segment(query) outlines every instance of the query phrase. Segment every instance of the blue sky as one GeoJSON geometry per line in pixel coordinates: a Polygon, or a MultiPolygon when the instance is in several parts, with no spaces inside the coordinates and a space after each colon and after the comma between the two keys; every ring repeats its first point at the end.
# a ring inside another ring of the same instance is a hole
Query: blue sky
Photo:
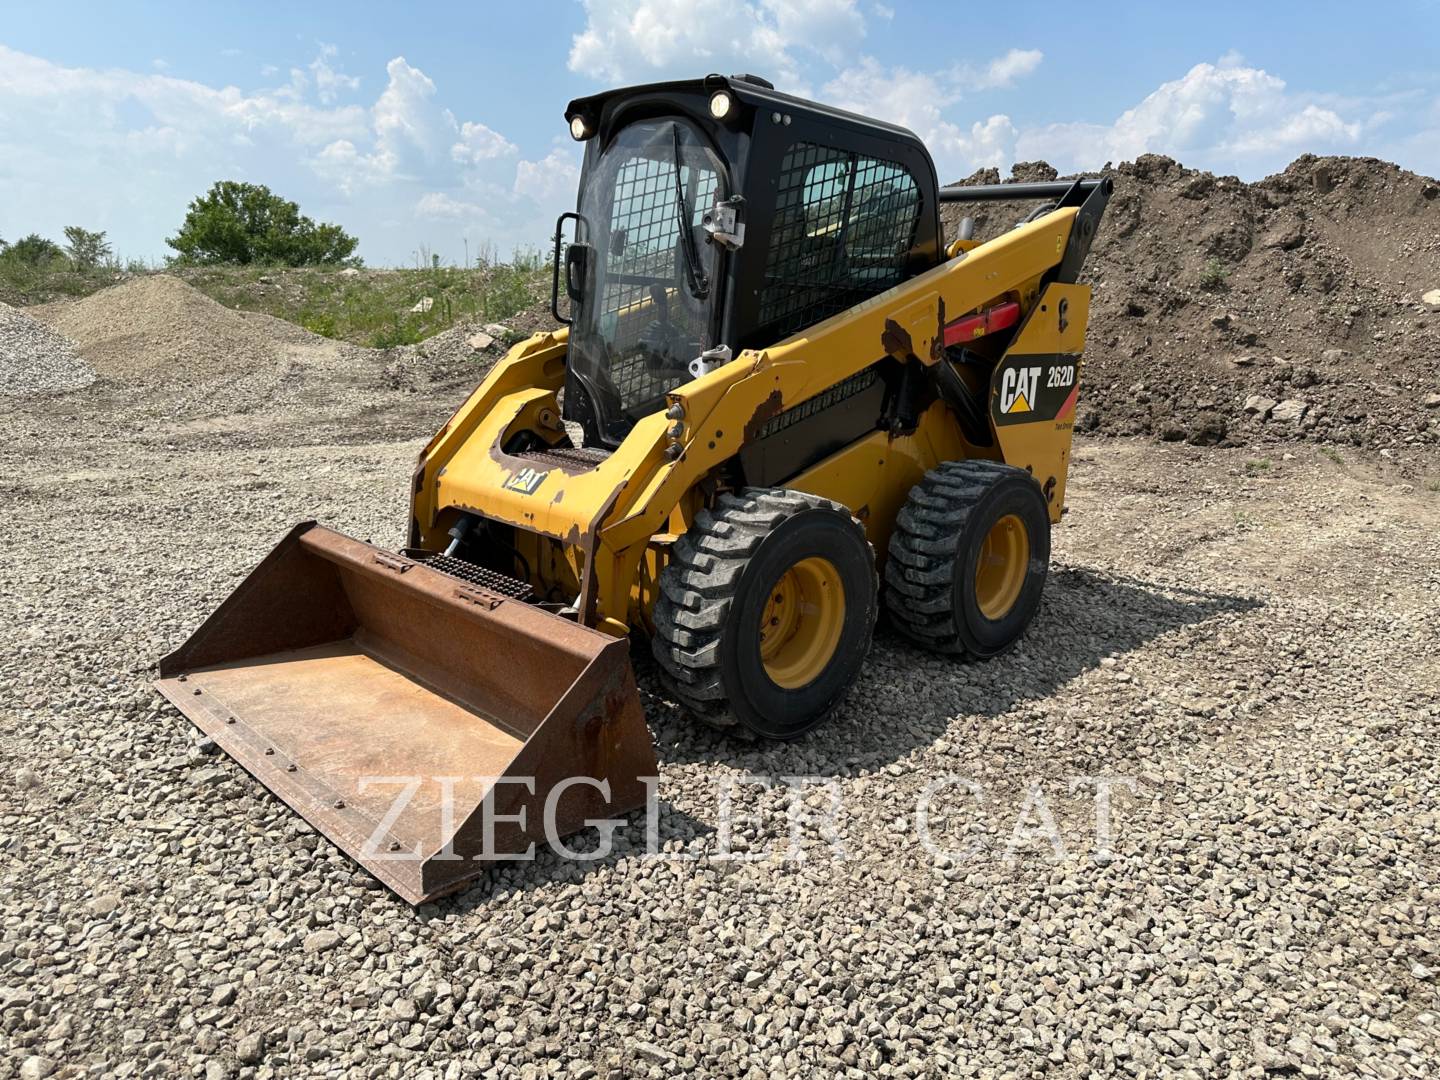
{"type": "Polygon", "coordinates": [[[1186,163],[1252,179],[1280,169],[1301,152],[1376,155],[1434,176],[1440,169],[1440,1],[1406,0],[1383,4],[1262,2],[983,5],[862,0],[606,0],[406,5],[391,3],[22,3],[0,0],[0,238],[33,231],[58,238],[66,223],[106,229],[122,256],[159,259],[189,200],[219,178],[267,183],[317,218],[339,222],[362,239],[360,252],[371,265],[408,264],[422,244],[454,263],[485,245],[500,251],[543,243],[559,210],[572,203],[579,156],[561,116],[568,99],[612,85],[719,71],[754,71],[788,89],[908,125],[927,139],[943,180],[1041,157],[1068,171],[1161,151],[1186,163]]]}

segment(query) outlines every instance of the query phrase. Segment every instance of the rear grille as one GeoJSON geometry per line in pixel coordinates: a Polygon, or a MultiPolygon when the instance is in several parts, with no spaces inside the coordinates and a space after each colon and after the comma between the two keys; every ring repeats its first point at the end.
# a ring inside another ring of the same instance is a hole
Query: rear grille
{"type": "Polygon", "coordinates": [[[526,451],[511,455],[524,461],[549,468],[557,468],[571,472],[582,472],[591,470],[608,458],[612,452],[606,449],[593,447],[583,448],[561,447],[541,450],[526,451]]]}
{"type": "Polygon", "coordinates": [[[452,556],[441,554],[415,553],[411,557],[429,568],[467,583],[508,598],[523,601],[529,600],[533,594],[532,586],[525,582],[452,556]]]}

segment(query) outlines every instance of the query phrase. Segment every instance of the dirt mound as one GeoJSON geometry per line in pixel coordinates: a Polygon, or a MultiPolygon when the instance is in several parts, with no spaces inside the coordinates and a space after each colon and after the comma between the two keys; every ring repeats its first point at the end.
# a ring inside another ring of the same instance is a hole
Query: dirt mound
{"type": "MultiPolygon", "coordinates": [[[[1421,299],[1440,286],[1440,184],[1377,159],[1301,157],[1283,172],[1252,184],[1184,167],[1166,156],[1146,155],[1111,171],[1116,189],[1085,272],[1095,287],[1080,424],[1084,428],[1110,434],[1148,434],[1200,443],[1245,442],[1294,437],[1372,446],[1440,442],[1440,304],[1421,299]]],[[[1034,208],[1032,204],[998,203],[944,208],[948,234],[969,211],[982,238],[1003,232],[1034,208]]],[[[1056,175],[1044,162],[1017,164],[1012,180],[1044,180],[1056,175]]],[[[984,170],[965,183],[997,183],[997,171],[984,170]]]]}
{"type": "Polygon", "coordinates": [[[80,352],[101,375],[124,383],[163,369],[167,379],[195,382],[257,366],[271,366],[276,362],[278,344],[305,332],[272,319],[259,319],[225,308],[175,277],[155,274],[118,285],[78,301],[32,309],[72,340],[80,352]]]}
{"type": "Polygon", "coordinates": [[[339,408],[338,395],[349,391],[361,400],[381,376],[380,354],[325,339],[280,319],[228,309],[172,275],[149,275],[107,289],[81,300],[31,308],[29,312],[65,334],[100,376],[135,400],[143,411],[178,419],[248,413],[260,408],[339,408]]]}
{"type": "Polygon", "coordinates": [[[75,355],[71,343],[53,329],[0,301],[0,395],[13,396],[74,390],[90,385],[96,378],[94,371],[75,355]]]}

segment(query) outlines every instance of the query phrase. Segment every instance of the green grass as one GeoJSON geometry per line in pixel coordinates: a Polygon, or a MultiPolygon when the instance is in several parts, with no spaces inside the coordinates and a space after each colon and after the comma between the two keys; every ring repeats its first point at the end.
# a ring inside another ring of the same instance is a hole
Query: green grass
{"type": "MultiPolygon", "coordinates": [[[[348,274],[338,267],[299,268],[235,266],[173,268],[169,271],[218,302],[233,309],[263,313],[301,325],[315,334],[375,348],[414,344],[466,321],[503,323],[545,307],[551,284],[549,266],[535,250],[520,250],[506,263],[485,256],[475,268],[438,267],[421,269],[361,270],[348,274]],[[426,296],[434,302],[428,312],[410,310],[426,296]]],[[[18,306],[86,296],[135,275],[155,272],[161,268],[133,263],[78,272],[63,259],[46,266],[33,266],[0,257],[0,300],[18,306]]],[[[534,325],[533,321],[511,337],[519,337],[534,325]]]]}
{"type": "Polygon", "coordinates": [[[1218,291],[1225,288],[1228,280],[1229,270],[1219,258],[1211,257],[1205,263],[1199,276],[1198,283],[1200,288],[1212,291],[1218,291]]]}
{"type": "Polygon", "coordinates": [[[1248,475],[1259,475],[1268,472],[1272,466],[1272,462],[1268,459],[1253,459],[1245,461],[1245,470],[1248,475]]]}
{"type": "Polygon", "coordinates": [[[1321,453],[1336,464],[1343,464],[1343,459],[1339,451],[1332,446],[1321,446],[1321,453]]]}
{"type": "Polygon", "coordinates": [[[0,256],[0,300],[13,306],[24,306],[89,295],[121,279],[124,274],[118,265],[100,266],[83,270],[75,268],[64,258],[47,264],[33,265],[17,259],[0,256]]]}
{"type": "Polygon", "coordinates": [[[338,269],[302,269],[198,268],[178,271],[182,278],[220,303],[239,310],[261,312],[299,324],[314,333],[368,347],[383,348],[417,343],[464,321],[502,322],[540,306],[549,292],[549,269],[536,259],[518,259],[512,263],[466,269],[443,267],[430,269],[364,270],[349,275],[338,269]],[[429,312],[411,310],[427,296],[433,302],[429,312]]]}

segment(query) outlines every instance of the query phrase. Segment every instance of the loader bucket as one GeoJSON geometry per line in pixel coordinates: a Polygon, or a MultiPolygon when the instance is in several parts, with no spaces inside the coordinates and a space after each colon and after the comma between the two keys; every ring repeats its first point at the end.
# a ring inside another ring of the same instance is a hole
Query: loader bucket
{"type": "Polygon", "coordinates": [[[402,898],[415,904],[453,890],[495,861],[524,858],[528,849],[644,804],[656,760],[629,664],[628,643],[327,529],[307,522],[294,529],[181,648],[161,661],[157,689],[257,779],[402,898]]]}

